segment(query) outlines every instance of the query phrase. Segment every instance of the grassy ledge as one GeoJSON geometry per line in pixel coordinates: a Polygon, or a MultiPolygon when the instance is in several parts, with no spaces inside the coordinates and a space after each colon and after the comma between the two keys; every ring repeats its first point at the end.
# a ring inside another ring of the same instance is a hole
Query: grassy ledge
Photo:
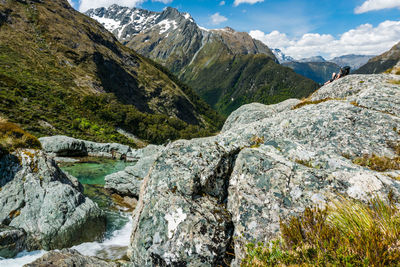
{"type": "Polygon", "coordinates": [[[14,151],[19,148],[25,148],[40,149],[41,145],[38,139],[34,136],[26,132],[19,127],[15,124],[11,123],[0,117],[0,157],[4,155],[14,151]]]}
{"type": "Polygon", "coordinates": [[[248,244],[246,256],[241,266],[376,266],[398,266],[400,259],[400,212],[390,193],[387,199],[374,198],[367,203],[347,199],[342,197],[333,203],[332,207],[324,209],[314,208],[308,208],[298,217],[293,217],[287,222],[281,222],[281,238],[267,245],[261,244],[248,244]]]}
{"type": "Polygon", "coordinates": [[[326,98],[318,100],[314,100],[314,101],[307,98],[308,99],[303,99],[300,103],[292,107],[292,110],[294,110],[302,107],[308,105],[313,105],[318,104],[329,101],[338,100],[343,100],[345,99],[337,98],[326,98]]]}

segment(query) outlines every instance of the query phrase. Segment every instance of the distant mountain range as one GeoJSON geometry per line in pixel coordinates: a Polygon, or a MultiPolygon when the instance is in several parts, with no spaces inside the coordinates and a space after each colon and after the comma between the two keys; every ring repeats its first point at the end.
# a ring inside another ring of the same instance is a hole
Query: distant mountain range
{"type": "Polygon", "coordinates": [[[336,64],[331,62],[320,62],[316,61],[306,62],[308,61],[301,62],[294,61],[290,62],[286,62],[281,64],[292,69],[297,73],[313,80],[320,84],[322,84],[331,79],[333,73],[338,73],[341,67],[336,64]]]}
{"type": "Polygon", "coordinates": [[[279,62],[284,66],[286,66],[292,69],[297,73],[304,76],[309,78],[319,83],[323,83],[331,78],[333,72],[337,73],[340,69],[340,67],[346,66],[350,66],[352,71],[356,70],[366,63],[370,59],[375,56],[355,55],[346,55],[334,58],[330,60],[326,60],[321,56],[316,56],[307,58],[299,59],[295,59],[289,56],[286,56],[281,50],[277,49],[272,50],[279,62]]]}
{"type": "Polygon", "coordinates": [[[207,102],[223,114],[228,114],[243,104],[255,101],[269,104],[279,102],[287,98],[308,96],[318,87],[316,83],[278,64],[278,60],[269,48],[261,42],[252,38],[248,33],[238,32],[230,28],[209,30],[198,26],[189,13],[181,13],[175,9],[170,7],[161,12],[153,12],[136,8],[129,8],[113,5],[108,8],[101,8],[89,10],[85,13],[100,22],[122,42],[134,50],[164,66],[178,76],[184,82],[190,85],[207,102]]]}

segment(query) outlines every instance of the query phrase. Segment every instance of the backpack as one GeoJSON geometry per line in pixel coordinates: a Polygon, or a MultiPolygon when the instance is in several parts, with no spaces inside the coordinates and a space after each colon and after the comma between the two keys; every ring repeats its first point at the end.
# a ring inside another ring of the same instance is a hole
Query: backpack
{"type": "Polygon", "coordinates": [[[349,74],[350,74],[351,67],[350,66],[346,66],[342,68],[341,67],[341,71],[343,75],[344,76],[345,76],[349,74]]]}

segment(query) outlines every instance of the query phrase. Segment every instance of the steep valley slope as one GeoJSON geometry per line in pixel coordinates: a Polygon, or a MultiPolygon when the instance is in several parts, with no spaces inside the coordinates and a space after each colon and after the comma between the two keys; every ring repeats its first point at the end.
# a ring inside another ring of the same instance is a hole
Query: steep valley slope
{"type": "Polygon", "coordinates": [[[117,141],[134,145],[135,142],[116,131],[120,128],[150,142],[159,143],[167,140],[209,134],[215,131],[222,123],[222,118],[204,102],[188,87],[184,85],[172,74],[118,42],[115,37],[94,20],[74,10],[66,0],[44,1],[25,0],[17,1],[1,0],[0,5],[0,113],[10,121],[18,123],[25,129],[38,136],[47,135],[63,134],[95,141],[117,141]]]}
{"type": "Polygon", "coordinates": [[[382,73],[396,66],[400,61],[400,42],[395,45],[388,51],[382,54],[371,59],[364,65],[358,69],[355,73],[362,74],[373,74],[382,73]]]}
{"type": "Polygon", "coordinates": [[[199,27],[189,13],[181,13],[173,8],[167,8],[162,12],[153,12],[141,9],[121,7],[117,5],[113,5],[107,9],[103,8],[88,10],[86,14],[97,20],[113,33],[119,40],[143,55],[147,56],[166,67],[194,89],[207,102],[223,114],[227,115],[240,106],[244,104],[256,101],[268,104],[279,102],[288,98],[297,97],[306,97],[318,87],[316,83],[278,64],[276,58],[268,47],[261,42],[252,38],[248,33],[238,32],[228,27],[222,29],[210,30],[199,27]]]}

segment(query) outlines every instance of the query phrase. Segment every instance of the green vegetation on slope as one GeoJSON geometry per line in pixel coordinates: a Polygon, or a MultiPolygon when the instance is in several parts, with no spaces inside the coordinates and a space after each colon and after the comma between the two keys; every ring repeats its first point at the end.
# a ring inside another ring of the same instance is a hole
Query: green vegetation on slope
{"type": "Polygon", "coordinates": [[[209,135],[222,125],[222,119],[203,102],[187,87],[183,88],[171,79],[172,75],[164,72],[131,50],[118,43],[112,35],[105,30],[96,22],[70,8],[65,0],[39,2],[8,1],[0,6],[0,113],[9,120],[20,124],[25,129],[37,136],[63,134],[78,138],[102,142],[117,142],[134,145],[134,143],[116,131],[117,126],[153,143],[161,143],[172,139],[209,135]]]}
{"type": "Polygon", "coordinates": [[[226,49],[223,44],[213,43],[207,47],[203,48],[193,63],[187,69],[186,68],[180,78],[194,88],[208,103],[224,115],[228,115],[243,104],[254,102],[259,102],[265,104],[273,104],[278,103],[289,98],[299,98],[306,97],[312,93],[318,88],[318,84],[304,77],[297,74],[292,70],[275,63],[273,59],[263,54],[253,55],[231,55],[226,49]]]}
{"type": "Polygon", "coordinates": [[[400,260],[400,247],[398,241],[400,237],[400,210],[389,193],[388,202],[375,197],[367,204],[358,201],[341,198],[340,201],[335,201],[331,209],[307,208],[300,217],[292,217],[289,222],[281,222],[281,241],[276,241],[270,246],[250,244],[247,247],[247,255],[241,266],[285,266],[289,265],[312,266],[397,266],[400,260]]]}

